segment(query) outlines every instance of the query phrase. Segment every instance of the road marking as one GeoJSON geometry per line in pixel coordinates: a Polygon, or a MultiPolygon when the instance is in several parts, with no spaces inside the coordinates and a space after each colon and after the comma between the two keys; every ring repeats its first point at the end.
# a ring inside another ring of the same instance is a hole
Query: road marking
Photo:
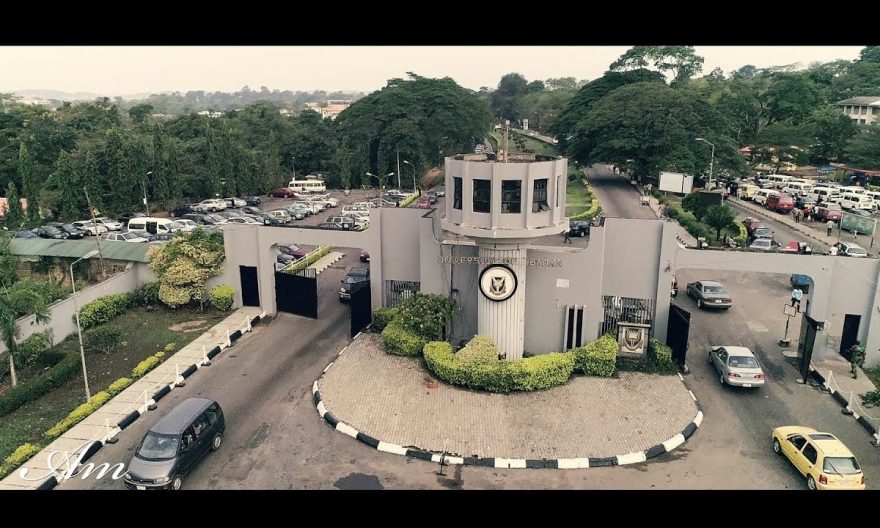
{"type": "Polygon", "coordinates": [[[559,469],[578,469],[589,468],[589,458],[572,458],[570,459],[558,459],[557,464],[559,469]]]}
{"type": "Polygon", "coordinates": [[[358,431],[351,426],[343,422],[337,422],[336,430],[341,432],[354,438],[357,438],[358,431]]]}
{"type": "Polygon", "coordinates": [[[515,459],[499,458],[495,458],[495,468],[526,469],[526,459],[515,459]]]}
{"type": "Polygon", "coordinates": [[[406,455],[407,449],[401,446],[394,444],[384,442],[380,441],[377,447],[377,450],[389,453],[401,455],[406,455]]]}
{"type": "Polygon", "coordinates": [[[701,427],[700,426],[703,420],[703,415],[702,411],[698,411],[697,415],[696,416],[693,421],[697,427],[701,427]]]}
{"type": "Polygon", "coordinates": [[[644,452],[636,452],[617,456],[618,465],[623,465],[637,463],[646,462],[646,456],[644,452]]]}
{"type": "Polygon", "coordinates": [[[667,452],[671,451],[681,445],[685,442],[684,436],[680,433],[674,436],[668,440],[662,443],[667,452]]]}

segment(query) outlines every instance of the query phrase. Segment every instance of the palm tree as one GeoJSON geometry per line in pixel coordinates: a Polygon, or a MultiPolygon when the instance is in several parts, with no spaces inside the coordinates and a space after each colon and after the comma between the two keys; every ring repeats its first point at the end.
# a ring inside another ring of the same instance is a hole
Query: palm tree
{"type": "Polygon", "coordinates": [[[27,283],[17,283],[0,290],[0,336],[5,344],[9,357],[9,364],[13,388],[17,383],[14,360],[17,350],[16,338],[19,333],[17,322],[21,314],[34,314],[37,323],[47,323],[50,319],[48,306],[45,298],[27,283]]]}
{"type": "Polygon", "coordinates": [[[720,239],[722,230],[728,227],[734,227],[736,226],[735,222],[736,218],[732,210],[729,207],[716,205],[709,207],[703,220],[705,223],[716,230],[716,238],[720,239]]]}

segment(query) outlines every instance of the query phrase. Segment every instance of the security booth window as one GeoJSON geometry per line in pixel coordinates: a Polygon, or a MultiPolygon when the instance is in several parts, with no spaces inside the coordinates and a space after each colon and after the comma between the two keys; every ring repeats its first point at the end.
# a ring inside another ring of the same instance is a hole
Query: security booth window
{"type": "Polygon", "coordinates": [[[548,187],[548,179],[538,179],[534,181],[534,191],[532,209],[533,213],[550,210],[548,203],[548,197],[547,193],[548,187]]]}
{"type": "Polygon", "coordinates": [[[453,208],[461,210],[462,208],[462,177],[454,177],[453,203],[453,208]]]}
{"type": "Polygon", "coordinates": [[[484,213],[491,213],[491,180],[473,179],[473,212],[484,213]]]}
{"type": "Polygon", "coordinates": [[[515,213],[517,214],[521,212],[521,182],[514,180],[506,180],[502,182],[502,200],[501,198],[502,213],[515,213]]]}

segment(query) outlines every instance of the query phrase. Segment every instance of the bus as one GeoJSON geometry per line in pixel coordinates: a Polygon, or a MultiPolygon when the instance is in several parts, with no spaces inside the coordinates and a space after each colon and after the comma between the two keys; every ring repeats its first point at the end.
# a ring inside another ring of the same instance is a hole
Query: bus
{"type": "Polygon", "coordinates": [[[291,180],[288,185],[288,188],[295,191],[313,193],[321,193],[326,192],[326,186],[323,180],[291,180]]]}

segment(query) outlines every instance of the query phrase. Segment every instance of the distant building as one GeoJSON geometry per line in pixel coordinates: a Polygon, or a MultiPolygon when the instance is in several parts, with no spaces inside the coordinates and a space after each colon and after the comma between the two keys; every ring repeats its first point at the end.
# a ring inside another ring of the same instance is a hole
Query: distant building
{"type": "Polygon", "coordinates": [[[37,97],[31,96],[21,96],[16,99],[18,103],[26,105],[34,106],[39,105],[46,106],[52,108],[55,106],[53,102],[49,100],[37,97]]]}
{"type": "Polygon", "coordinates": [[[298,113],[296,110],[288,108],[280,108],[279,111],[280,115],[284,117],[293,117],[298,113]]]}
{"type": "Polygon", "coordinates": [[[880,122],[880,97],[855,97],[837,102],[835,106],[841,107],[844,113],[859,124],[871,124],[876,122],[880,122]]]}
{"type": "MultiPolygon", "coordinates": [[[[7,198],[3,197],[4,198],[0,198],[0,218],[4,217],[8,211],[9,207],[7,198]]],[[[24,198],[19,198],[20,202],[23,211],[27,211],[27,200],[24,198]]]]}
{"type": "Polygon", "coordinates": [[[335,119],[338,115],[352,104],[352,100],[328,100],[320,103],[307,103],[306,106],[310,109],[321,114],[322,118],[328,118],[335,119]]]}
{"type": "Polygon", "coordinates": [[[214,111],[205,110],[203,111],[198,112],[198,115],[205,116],[212,118],[218,118],[224,115],[224,112],[214,111]]]}

